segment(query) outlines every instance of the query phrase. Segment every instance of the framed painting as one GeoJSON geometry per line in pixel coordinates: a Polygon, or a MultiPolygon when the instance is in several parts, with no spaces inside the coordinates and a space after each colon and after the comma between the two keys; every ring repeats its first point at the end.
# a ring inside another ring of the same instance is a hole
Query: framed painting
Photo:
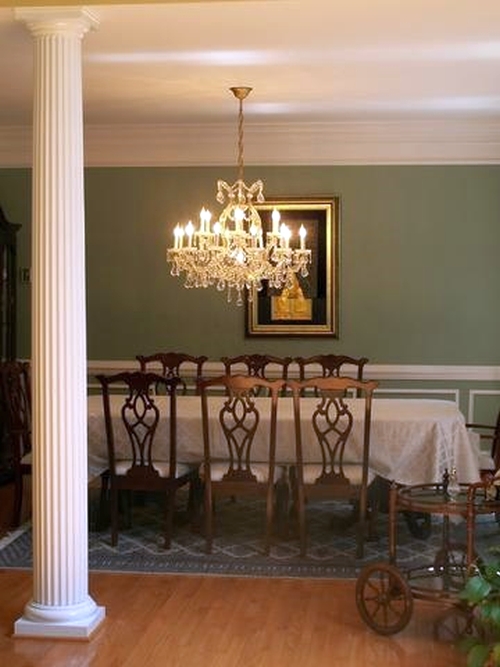
{"type": "Polygon", "coordinates": [[[311,260],[307,277],[295,273],[293,286],[279,290],[271,288],[265,281],[262,291],[254,290],[246,302],[246,336],[323,336],[338,337],[338,312],[340,196],[326,198],[295,199],[289,198],[269,200],[257,206],[265,232],[272,229],[272,211],[278,209],[282,222],[289,226],[297,245],[302,224],[306,231],[306,247],[311,250],[311,260]]]}

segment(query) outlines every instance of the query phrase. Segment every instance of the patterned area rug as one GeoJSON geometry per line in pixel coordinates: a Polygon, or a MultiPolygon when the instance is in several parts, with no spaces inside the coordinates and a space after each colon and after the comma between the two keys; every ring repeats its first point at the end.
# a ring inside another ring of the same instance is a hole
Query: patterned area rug
{"type": "MultiPolygon", "coordinates": [[[[308,506],[309,544],[306,558],[300,558],[298,539],[293,536],[275,541],[269,556],[264,555],[263,531],[264,525],[264,507],[262,501],[254,500],[220,502],[217,506],[215,525],[216,531],[212,555],[205,554],[205,541],[202,535],[192,531],[187,521],[183,506],[179,504],[171,549],[165,550],[162,546],[162,512],[154,499],[147,499],[133,508],[131,525],[120,529],[118,544],[115,548],[111,547],[109,530],[94,530],[95,510],[91,503],[91,528],[89,536],[89,568],[94,571],[167,573],[274,577],[355,578],[363,566],[372,561],[388,561],[387,515],[380,514],[378,539],[366,543],[364,560],[355,560],[355,533],[353,528],[342,529],[338,505],[321,504],[308,506]]],[[[442,524],[438,517],[432,520],[430,535],[423,539],[414,536],[403,514],[398,517],[398,544],[397,565],[404,570],[432,563],[441,544],[442,524]]],[[[28,568],[32,566],[30,525],[26,526],[0,541],[0,568],[28,568]]],[[[493,515],[486,515],[477,526],[476,549],[486,560],[499,543],[500,529],[493,515]]],[[[452,526],[454,544],[465,545],[464,522],[452,526]]]]}

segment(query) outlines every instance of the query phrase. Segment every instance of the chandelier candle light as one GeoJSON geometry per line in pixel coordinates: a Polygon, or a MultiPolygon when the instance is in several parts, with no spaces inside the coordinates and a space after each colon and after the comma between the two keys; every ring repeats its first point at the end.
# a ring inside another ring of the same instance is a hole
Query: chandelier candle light
{"type": "Polygon", "coordinates": [[[225,206],[218,219],[211,225],[212,215],[204,206],[201,211],[198,230],[190,220],[185,226],[177,225],[174,230],[174,248],[167,248],[167,262],[171,263],[171,275],[178,276],[185,273],[185,288],[194,288],[214,286],[220,291],[226,290],[228,302],[232,301],[232,295],[236,291],[236,304],[243,305],[245,288],[251,301],[255,290],[262,290],[263,281],[268,281],[270,287],[278,289],[291,288],[296,272],[304,277],[308,275],[308,266],[311,261],[311,251],[306,248],[306,229],[302,224],[299,231],[299,248],[291,248],[292,232],[288,226],[280,221],[280,212],[276,209],[272,210],[272,228],[264,233],[260,215],[255,205],[264,202],[262,181],[258,180],[248,187],[243,180],[243,101],[252,89],[248,87],[234,87],[230,89],[239,102],[238,143],[238,178],[232,186],[220,179],[217,183],[217,202],[225,206]]]}

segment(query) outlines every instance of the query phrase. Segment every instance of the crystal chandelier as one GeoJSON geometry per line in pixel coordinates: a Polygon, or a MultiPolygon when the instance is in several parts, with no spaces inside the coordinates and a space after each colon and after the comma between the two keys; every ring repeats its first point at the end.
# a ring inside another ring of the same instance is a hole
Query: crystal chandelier
{"type": "Polygon", "coordinates": [[[217,202],[224,207],[217,220],[212,223],[212,214],[204,206],[201,211],[198,230],[190,220],[185,226],[177,225],[174,230],[174,248],[167,248],[167,262],[171,263],[171,275],[178,276],[185,274],[185,288],[194,288],[214,286],[220,291],[226,290],[228,303],[235,292],[237,305],[243,305],[245,289],[251,302],[255,290],[262,290],[263,281],[268,281],[269,286],[276,289],[291,288],[297,273],[304,277],[308,275],[308,266],[311,261],[311,251],[306,248],[306,229],[300,226],[298,248],[291,247],[292,233],[288,226],[280,221],[280,212],[275,209],[272,213],[272,228],[264,231],[260,215],[255,205],[264,202],[262,181],[258,180],[248,187],[243,180],[243,101],[253,89],[246,87],[234,87],[230,89],[239,102],[238,135],[238,179],[231,185],[220,179],[217,183],[217,202]]]}

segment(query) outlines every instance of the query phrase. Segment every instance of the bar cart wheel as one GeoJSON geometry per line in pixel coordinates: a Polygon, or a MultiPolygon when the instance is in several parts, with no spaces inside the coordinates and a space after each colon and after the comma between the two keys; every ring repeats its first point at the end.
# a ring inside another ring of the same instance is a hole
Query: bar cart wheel
{"type": "Polygon", "coordinates": [[[413,597],[411,589],[406,577],[400,571],[397,567],[386,562],[376,562],[365,566],[361,571],[356,583],[356,601],[359,613],[368,626],[381,635],[389,635],[397,633],[404,629],[412,616],[413,608],[413,597]]]}

